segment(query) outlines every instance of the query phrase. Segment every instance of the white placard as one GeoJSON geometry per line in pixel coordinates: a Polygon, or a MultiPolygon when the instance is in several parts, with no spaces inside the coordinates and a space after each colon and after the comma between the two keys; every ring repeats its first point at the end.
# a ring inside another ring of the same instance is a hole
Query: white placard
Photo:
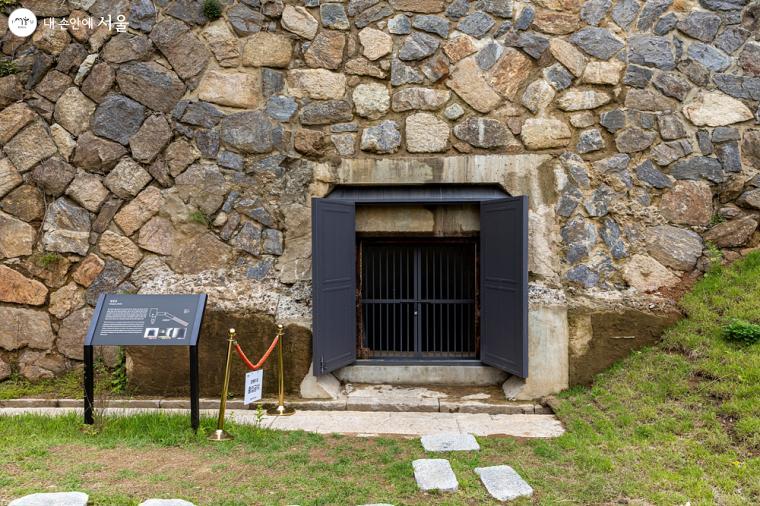
{"type": "Polygon", "coordinates": [[[246,373],[245,378],[245,389],[244,404],[247,405],[256,401],[261,400],[262,396],[263,374],[263,369],[246,373]]]}

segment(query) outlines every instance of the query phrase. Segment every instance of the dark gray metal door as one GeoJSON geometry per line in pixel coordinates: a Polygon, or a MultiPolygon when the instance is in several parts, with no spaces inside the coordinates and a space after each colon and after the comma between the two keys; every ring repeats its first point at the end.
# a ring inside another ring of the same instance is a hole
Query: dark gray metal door
{"type": "Polygon", "coordinates": [[[320,199],[316,198],[312,200],[312,258],[313,298],[313,373],[318,376],[354,362],[356,358],[356,323],[355,206],[353,202],[320,199]]]}
{"type": "Polygon", "coordinates": [[[521,377],[528,377],[528,273],[527,265],[528,223],[528,201],[526,195],[486,201],[481,202],[480,224],[481,258],[481,361],[488,364],[521,377]]]}

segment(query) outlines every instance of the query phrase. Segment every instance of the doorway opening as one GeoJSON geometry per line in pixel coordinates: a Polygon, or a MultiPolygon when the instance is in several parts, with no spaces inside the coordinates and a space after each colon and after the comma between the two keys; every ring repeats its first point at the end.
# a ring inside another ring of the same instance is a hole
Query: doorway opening
{"type": "Polygon", "coordinates": [[[456,238],[361,238],[358,243],[357,357],[361,359],[407,362],[411,360],[426,361],[477,360],[479,353],[478,326],[478,242],[476,237],[456,238]]]}
{"type": "Polygon", "coordinates": [[[313,371],[318,377],[363,359],[384,364],[394,360],[406,365],[420,365],[413,362],[464,365],[481,362],[521,377],[527,376],[528,271],[527,267],[528,197],[508,195],[499,188],[489,186],[429,185],[389,186],[338,186],[327,197],[312,199],[313,371]],[[470,216],[465,221],[454,217],[470,216]]]}

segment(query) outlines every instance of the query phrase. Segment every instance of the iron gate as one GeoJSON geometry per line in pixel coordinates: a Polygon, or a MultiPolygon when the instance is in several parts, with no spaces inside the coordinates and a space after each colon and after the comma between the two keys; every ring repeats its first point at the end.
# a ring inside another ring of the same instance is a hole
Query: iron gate
{"type": "Polygon", "coordinates": [[[359,267],[360,275],[359,320],[359,358],[381,359],[418,359],[433,360],[476,359],[478,354],[477,337],[477,242],[473,239],[417,242],[364,239],[360,242],[359,267]]]}

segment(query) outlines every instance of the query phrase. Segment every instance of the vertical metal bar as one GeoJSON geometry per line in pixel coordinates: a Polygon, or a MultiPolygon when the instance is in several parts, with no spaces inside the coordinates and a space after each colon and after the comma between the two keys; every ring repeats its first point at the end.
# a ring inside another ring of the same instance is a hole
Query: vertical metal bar
{"type": "Polygon", "coordinates": [[[189,346],[190,383],[190,405],[191,426],[193,430],[197,432],[199,425],[199,372],[198,353],[197,346],[189,346]]]}
{"type": "MultiPolygon", "coordinates": [[[[394,247],[389,249],[391,266],[389,270],[390,276],[391,298],[394,299],[397,297],[396,290],[396,277],[397,275],[395,262],[396,256],[396,248],[394,247]]],[[[397,344],[398,337],[396,331],[396,308],[397,304],[394,302],[390,302],[389,307],[390,312],[389,321],[392,329],[393,341],[393,349],[398,351],[401,350],[400,343],[397,344]]]]}
{"type": "MultiPolygon", "coordinates": [[[[459,287],[457,294],[457,298],[462,299],[466,299],[464,288],[465,255],[464,247],[465,249],[467,245],[463,245],[457,252],[458,266],[458,274],[456,277],[459,287]]],[[[458,304],[456,313],[457,317],[457,352],[461,355],[464,349],[464,329],[462,314],[463,305],[458,304]]]]}
{"type": "MultiPolygon", "coordinates": [[[[405,322],[404,331],[408,345],[411,351],[414,351],[414,330],[416,323],[416,319],[414,316],[414,303],[406,303],[404,307],[405,311],[405,322]]],[[[410,291],[410,282],[414,283],[411,278],[414,271],[413,271],[410,259],[410,254],[413,254],[413,250],[410,246],[405,249],[404,259],[405,263],[405,289],[404,298],[408,300],[413,298],[413,295],[410,291]]]]}
{"type": "MultiPolygon", "coordinates": [[[[426,304],[424,308],[424,330],[423,328],[424,336],[424,349],[426,353],[429,349],[430,325],[430,305],[426,304]]],[[[424,272],[425,280],[425,293],[422,297],[429,298],[429,287],[428,287],[430,278],[429,275],[429,256],[427,248],[424,252],[424,267],[420,266],[421,276],[424,272]]],[[[422,256],[422,250],[419,255],[422,256]]],[[[421,348],[420,352],[422,352],[421,348]]]]}
{"type": "MultiPolygon", "coordinates": [[[[383,298],[384,287],[383,282],[383,260],[384,252],[382,249],[378,249],[379,265],[379,299],[383,298]]],[[[378,345],[382,345],[384,336],[383,329],[383,308],[384,304],[378,304],[379,308],[379,313],[378,318],[379,322],[378,345]]]]}
{"type": "MultiPolygon", "coordinates": [[[[442,255],[445,257],[446,265],[443,276],[445,276],[442,280],[446,279],[446,293],[445,298],[450,300],[450,274],[451,274],[449,266],[450,256],[450,251],[442,250],[442,255]]],[[[451,322],[450,324],[450,304],[445,304],[446,310],[446,319],[447,323],[446,330],[446,353],[449,353],[451,351],[450,340],[451,322]]]]}
{"type": "Polygon", "coordinates": [[[414,257],[415,261],[414,276],[415,281],[414,284],[414,297],[415,301],[414,306],[415,321],[414,334],[414,355],[417,357],[421,357],[422,351],[422,310],[421,295],[422,271],[421,267],[422,261],[422,250],[420,246],[414,247],[414,257]]]}
{"type": "Polygon", "coordinates": [[[389,332],[389,314],[387,300],[389,297],[389,267],[388,263],[389,253],[388,248],[385,248],[384,251],[385,272],[384,281],[384,292],[385,292],[383,305],[384,309],[384,326],[385,330],[384,334],[386,346],[387,349],[392,349],[392,346],[390,345],[389,332]]]}
{"type": "MultiPolygon", "coordinates": [[[[366,291],[368,299],[374,299],[374,277],[375,273],[374,260],[374,248],[367,244],[365,257],[367,269],[366,274],[366,291]]],[[[365,309],[367,317],[367,321],[365,324],[367,334],[365,339],[366,343],[366,347],[370,350],[370,357],[373,353],[373,344],[374,332],[373,328],[374,324],[373,304],[366,304],[365,309]]]]}
{"type": "Polygon", "coordinates": [[[94,361],[93,348],[90,344],[89,346],[84,346],[84,397],[84,423],[90,425],[94,424],[93,408],[94,400],[94,361]]]}

